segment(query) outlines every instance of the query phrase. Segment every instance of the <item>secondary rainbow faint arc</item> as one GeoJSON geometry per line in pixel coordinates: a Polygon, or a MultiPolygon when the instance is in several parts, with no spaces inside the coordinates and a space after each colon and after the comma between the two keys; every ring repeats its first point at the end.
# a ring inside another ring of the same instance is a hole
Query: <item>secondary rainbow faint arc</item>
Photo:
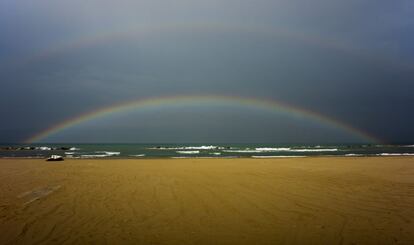
{"type": "Polygon", "coordinates": [[[117,40],[127,40],[137,38],[142,38],[151,34],[161,33],[192,32],[229,32],[250,33],[260,35],[268,35],[274,38],[282,38],[320,47],[321,48],[342,52],[352,56],[358,59],[362,59],[367,61],[403,69],[412,70],[413,68],[412,64],[408,64],[392,61],[389,57],[379,56],[377,52],[364,52],[359,48],[351,43],[331,37],[325,37],[318,34],[307,33],[291,28],[284,28],[280,26],[250,25],[213,23],[158,23],[153,26],[140,25],[128,27],[124,29],[111,29],[74,38],[54,46],[50,45],[46,49],[15,61],[13,64],[17,66],[40,62],[48,59],[57,54],[68,52],[74,50],[117,40]]]}
{"type": "Polygon", "coordinates": [[[237,32],[276,36],[326,48],[360,56],[360,53],[353,49],[351,46],[347,45],[339,40],[321,37],[320,35],[312,35],[308,33],[299,32],[280,27],[257,26],[241,25],[207,24],[194,23],[188,24],[179,23],[181,24],[166,24],[156,25],[152,27],[142,26],[134,27],[123,30],[110,30],[76,38],[58,46],[51,46],[39,53],[34,54],[26,58],[22,63],[27,63],[38,62],[59,53],[63,53],[72,50],[95,45],[101,42],[106,42],[116,40],[127,40],[134,37],[136,38],[145,36],[151,33],[185,32],[196,31],[209,32],[207,31],[216,32],[221,31],[225,32],[232,31],[237,32]]]}
{"type": "Polygon", "coordinates": [[[275,112],[283,112],[295,116],[299,116],[341,129],[370,142],[377,143],[381,143],[381,140],[352,126],[328,117],[316,112],[305,109],[279,101],[273,100],[235,96],[213,95],[181,95],[179,96],[173,96],[157,97],[134,100],[116,104],[91,111],[81,114],[63,121],[48,128],[32,136],[24,141],[26,143],[34,143],[43,140],[52,135],[88,121],[113,114],[119,113],[134,109],[135,110],[156,108],[160,108],[172,105],[190,105],[196,103],[202,103],[224,105],[231,105],[255,108],[269,110],[275,112]]]}

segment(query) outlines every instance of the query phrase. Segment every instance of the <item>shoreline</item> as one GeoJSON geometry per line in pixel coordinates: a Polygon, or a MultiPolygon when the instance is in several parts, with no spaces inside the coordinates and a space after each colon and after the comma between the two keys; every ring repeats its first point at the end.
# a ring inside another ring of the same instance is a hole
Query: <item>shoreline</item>
{"type": "MultiPolygon", "coordinates": [[[[285,159],[310,159],[337,158],[344,159],[342,158],[350,159],[373,158],[380,158],[378,159],[387,158],[414,158],[414,155],[365,155],[357,156],[335,155],[325,155],[297,156],[279,156],[245,156],[213,157],[155,157],[157,156],[151,157],[146,156],[142,157],[68,157],[63,157],[65,161],[70,160],[70,161],[75,160],[112,160],[183,160],[190,159],[222,160],[229,160],[244,159],[257,160],[274,159],[272,160],[285,159]]],[[[48,158],[43,156],[35,157],[10,157],[0,157],[0,162],[2,159],[7,160],[21,159],[30,160],[45,160],[48,158]]]]}

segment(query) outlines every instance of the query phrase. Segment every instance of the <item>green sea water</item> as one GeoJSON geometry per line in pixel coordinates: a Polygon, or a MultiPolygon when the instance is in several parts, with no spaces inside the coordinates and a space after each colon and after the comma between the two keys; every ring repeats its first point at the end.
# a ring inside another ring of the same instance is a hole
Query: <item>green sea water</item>
{"type": "Polygon", "coordinates": [[[255,158],[299,157],[316,156],[342,156],[346,157],[383,156],[414,156],[414,145],[381,145],[359,144],[334,144],[316,145],[294,144],[245,144],[214,144],[210,143],[200,144],[187,143],[173,144],[163,144],[158,144],[8,144],[0,145],[0,157],[16,157],[39,158],[45,158],[51,155],[60,155],[66,158],[238,158],[242,157],[255,158]]]}

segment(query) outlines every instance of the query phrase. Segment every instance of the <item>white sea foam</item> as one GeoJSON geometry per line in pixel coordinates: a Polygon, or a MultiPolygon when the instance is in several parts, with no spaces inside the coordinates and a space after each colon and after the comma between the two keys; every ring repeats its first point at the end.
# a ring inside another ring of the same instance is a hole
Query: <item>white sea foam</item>
{"type": "Polygon", "coordinates": [[[263,152],[269,152],[284,151],[289,151],[292,149],[290,148],[274,148],[265,147],[261,148],[255,148],[256,151],[263,152]]]}
{"type": "Polygon", "coordinates": [[[221,153],[219,152],[214,152],[210,153],[210,155],[221,155],[221,153]]]}
{"type": "Polygon", "coordinates": [[[42,146],[40,147],[36,147],[36,149],[44,151],[49,151],[53,149],[51,148],[46,146],[42,146]]]}
{"type": "Polygon", "coordinates": [[[66,155],[71,155],[75,154],[75,152],[65,152],[66,155]]]}
{"type": "Polygon", "coordinates": [[[184,147],[184,149],[195,150],[207,150],[218,149],[222,147],[216,146],[211,145],[209,146],[194,146],[184,147]]]}
{"type": "Polygon", "coordinates": [[[120,155],[120,152],[116,152],[102,151],[98,151],[94,152],[99,154],[84,154],[80,156],[83,158],[100,158],[114,156],[120,155]]]}
{"type": "Polygon", "coordinates": [[[357,156],[365,156],[362,154],[354,154],[350,153],[352,154],[346,154],[344,155],[350,157],[357,156]]]}
{"type": "Polygon", "coordinates": [[[72,151],[76,151],[81,149],[80,148],[72,147],[68,150],[72,151]]]}
{"type": "Polygon", "coordinates": [[[238,153],[255,153],[268,152],[285,151],[289,151],[286,149],[290,149],[291,148],[259,148],[253,149],[247,148],[243,150],[223,150],[223,152],[238,153]],[[283,149],[284,150],[279,150],[281,149],[283,149]],[[275,149],[279,149],[277,150],[275,149]]]}
{"type": "Polygon", "coordinates": [[[108,157],[111,155],[101,154],[87,154],[85,155],[81,155],[81,158],[99,158],[108,157]]]}
{"type": "Polygon", "coordinates": [[[191,146],[173,147],[154,147],[148,148],[146,149],[157,150],[209,150],[220,149],[224,149],[224,147],[217,146],[211,145],[207,146],[191,146]]]}
{"type": "Polygon", "coordinates": [[[307,156],[252,156],[252,158],[300,158],[305,157],[307,156]]]}
{"type": "Polygon", "coordinates": [[[328,148],[310,149],[306,148],[302,149],[282,148],[258,148],[252,149],[246,148],[248,149],[240,150],[223,150],[223,152],[242,153],[252,153],[271,152],[329,152],[338,151],[338,149],[336,148],[328,148]]]}
{"type": "Polygon", "coordinates": [[[195,151],[176,151],[177,153],[182,154],[198,154],[201,152],[197,150],[195,151]]]}
{"type": "Polygon", "coordinates": [[[143,157],[146,155],[144,154],[138,154],[136,155],[130,155],[128,156],[135,157],[143,157]]]}
{"type": "Polygon", "coordinates": [[[381,153],[379,154],[375,154],[378,156],[414,156],[414,153],[381,153]]]}
{"type": "Polygon", "coordinates": [[[336,148],[328,148],[324,149],[323,148],[319,149],[292,149],[288,151],[291,152],[331,152],[338,151],[338,149],[336,148]]]}
{"type": "Polygon", "coordinates": [[[67,155],[66,158],[79,158],[81,157],[76,157],[73,155],[67,155]]]}
{"type": "Polygon", "coordinates": [[[116,152],[102,151],[96,151],[96,153],[104,153],[106,155],[111,156],[120,155],[121,152],[116,152]]]}
{"type": "Polygon", "coordinates": [[[223,150],[223,152],[236,153],[257,153],[262,151],[254,150],[223,150]]]}

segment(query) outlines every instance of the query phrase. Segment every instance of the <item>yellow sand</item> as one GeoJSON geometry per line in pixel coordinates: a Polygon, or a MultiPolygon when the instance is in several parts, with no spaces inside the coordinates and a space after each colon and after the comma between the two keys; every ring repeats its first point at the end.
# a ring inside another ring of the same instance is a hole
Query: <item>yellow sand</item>
{"type": "Polygon", "coordinates": [[[37,243],[56,244],[200,244],[414,244],[414,157],[384,158],[311,158],[289,159],[232,159],[120,160],[67,160],[62,163],[52,163],[41,160],[17,159],[0,159],[0,244],[33,244],[37,243]]]}

